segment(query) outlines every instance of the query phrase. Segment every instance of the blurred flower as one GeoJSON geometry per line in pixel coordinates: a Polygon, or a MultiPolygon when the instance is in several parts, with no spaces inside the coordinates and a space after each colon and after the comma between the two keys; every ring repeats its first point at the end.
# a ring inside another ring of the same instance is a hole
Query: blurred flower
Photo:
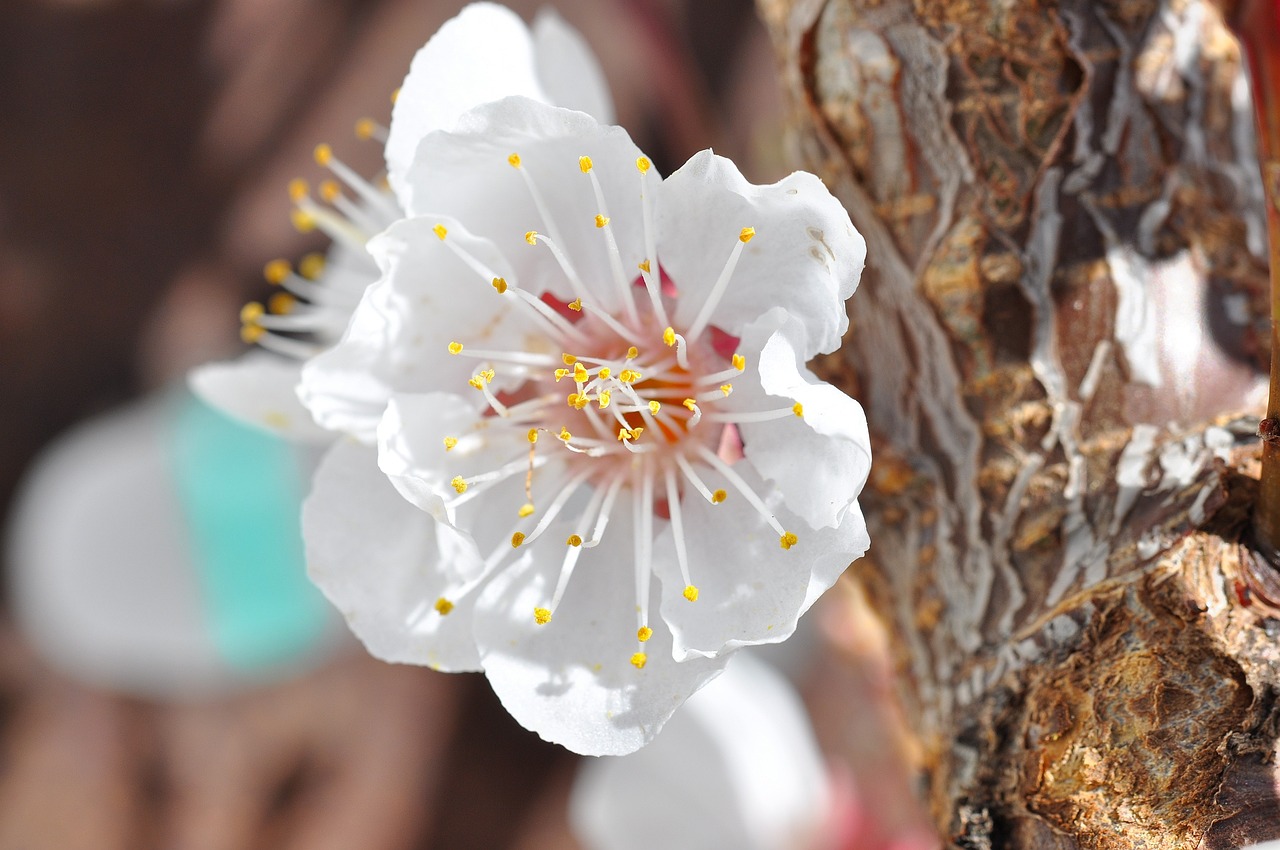
{"type": "Polygon", "coordinates": [[[653,743],[642,751],[620,758],[583,762],[569,802],[570,823],[579,840],[591,850],[650,850],[656,848],[703,850],[731,847],[741,850],[815,850],[833,845],[833,793],[803,705],[789,683],[767,664],[745,654],[729,664],[723,675],[694,696],[653,743]]]}
{"type": "Polygon", "coordinates": [[[301,441],[330,442],[334,434],[317,426],[295,397],[301,363],[338,341],[365,288],[378,277],[378,269],[365,249],[369,239],[401,217],[409,195],[403,176],[421,139],[433,131],[451,128],[463,113],[486,101],[517,94],[588,112],[603,122],[613,119],[613,107],[601,71],[582,37],[550,9],[542,11],[531,30],[510,9],[491,3],[474,3],[445,24],[414,57],[411,74],[397,94],[389,130],[366,118],[356,122],[356,136],[385,143],[387,181],[368,181],[342,162],[327,143],[316,147],[315,159],[334,177],[317,186],[318,200],[305,180],[294,180],[289,187],[295,226],[304,231],[319,229],[334,241],[327,254],[310,254],[294,267],[284,259],[271,260],[264,269],[266,280],[281,289],[263,303],[249,303],[241,312],[243,340],[262,348],[237,360],[205,365],[192,372],[189,383],[199,396],[245,422],[301,441]]]}
{"type": "Polygon", "coordinates": [[[452,670],[482,669],[516,720],[553,741],[585,753],[628,753],[650,740],[680,702],[716,674],[734,647],[785,640],[804,611],[869,544],[857,501],[871,459],[865,423],[859,404],[813,376],[803,363],[837,347],[847,323],[842,303],[855,289],[865,248],[843,209],[815,177],[800,172],[768,187],[748,184],[729,161],[704,151],[664,181],[624,131],[575,112],[516,96],[474,109],[453,132],[426,136],[405,176],[406,217],[369,243],[383,276],[368,290],[339,345],[306,363],[299,393],[319,423],[378,449],[341,444],[321,467],[303,518],[312,575],[377,655],[452,670]]]}

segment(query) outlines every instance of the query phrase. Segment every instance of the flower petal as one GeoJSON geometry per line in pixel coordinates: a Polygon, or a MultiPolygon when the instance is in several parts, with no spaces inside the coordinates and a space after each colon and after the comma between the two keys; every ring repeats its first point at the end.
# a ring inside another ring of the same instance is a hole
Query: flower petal
{"type": "Polygon", "coordinates": [[[800,171],[768,186],[755,186],[746,181],[731,161],[703,150],[662,183],[656,226],[661,263],[680,293],[675,315],[677,324],[690,325],[701,310],[744,228],[753,227],[756,233],[745,246],[723,296],[711,315],[711,323],[732,335],[740,337],[746,325],[777,304],[784,303],[805,329],[799,348],[804,359],[837,349],[848,323],[843,302],[854,292],[865,260],[865,244],[843,208],[816,176],[800,171]]]}
{"type": "MultiPolygon", "coordinates": [[[[541,626],[534,623],[533,608],[546,605],[557,581],[565,548],[538,542],[517,562],[496,575],[486,587],[476,607],[475,632],[485,672],[504,706],[518,722],[550,741],[586,755],[619,755],[634,751],[652,740],[678,706],[722,669],[724,660],[695,659],[678,665],[671,658],[671,637],[658,623],[645,647],[648,663],[640,670],[629,662],[636,649],[635,602],[632,577],[629,509],[624,509],[609,527],[609,537],[602,546],[584,551],[564,597],[551,622],[541,626]]],[[[575,530],[565,523],[561,532],[575,530]]]]}
{"type": "Polygon", "coordinates": [[[388,661],[426,665],[446,671],[476,670],[480,667],[471,630],[472,610],[479,588],[463,595],[453,592],[479,576],[482,565],[469,538],[431,518],[404,500],[378,469],[374,450],[342,440],[335,444],[317,470],[311,494],[303,506],[302,521],[310,578],[345,616],[350,628],[373,655],[388,661]],[[434,605],[444,596],[454,607],[443,616],[434,605]]]}
{"type": "MultiPolygon", "coordinates": [[[[322,427],[350,434],[371,445],[375,440],[377,424],[391,395],[398,391],[413,392],[465,388],[471,375],[481,368],[481,360],[450,354],[448,344],[456,339],[475,347],[504,348],[503,339],[523,339],[524,319],[512,309],[514,294],[499,295],[492,286],[453,252],[434,232],[437,225],[447,228],[447,236],[498,276],[511,277],[511,270],[489,243],[471,236],[451,218],[435,217],[399,221],[369,243],[369,249],[383,271],[382,277],[366,291],[340,343],[309,361],[303,369],[298,395],[322,427]]],[[[514,376],[499,367],[494,390],[510,385],[514,376]]],[[[484,397],[476,392],[475,406],[484,406],[484,397]]]]}
{"type": "Polygon", "coordinates": [[[871,463],[871,448],[865,415],[859,403],[831,385],[819,380],[803,363],[795,341],[803,336],[803,328],[781,308],[776,308],[746,329],[742,341],[744,350],[759,351],[754,360],[760,381],[758,388],[747,381],[739,381],[732,397],[726,400],[726,407],[748,410],[787,407],[800,403],[803,416],[739,425],[746,458],[762,476],[775,484],[786,506],[813,528],[837,526],[866,483],[871,463]]]}
{"type": "MultiPolygon", "coordinates": [[[[597,225],[596,214],[602,214],[589,177],[581,170],[580,157],[589,157],[605,198],[610,227],[618,245],[621,266],[628,288],[644,255],[640,177],[635,163],[642,154],[622,128],[600,124],[588,115],[516,97],[478,107],[461,120],[455,132],[434,134],[422,143],[409,178],[412,185],[411,213],[420,210],[443,212],[461,221],[474,233],[491,240],[512,263],[522,286],[570,301],[576,296],[552,251],[545,244],[526,245],[525,233],[533,231],[552,237],[572,263],[593,304],[615,313],[620,303],[605,232],[597,225]],[[523,176],[527,176],[543,198],[548,219],[541,215],[523,176]],[[519,169],[508,163],[511,154],[520,156],[519,169]]],[[[654,192],[660,184],[660,177],[652,169],[644,179],[654,192]]]]}
{"type": "Polygon", "coordinates": [[[492,3],[473,3],[443,25],[415,55],[395,102],[385,150],[389,182],[403,205],[408,205],[410,194],[406,177],[421,139],[432,131],[453,128],[461,114],[482,103],[515,94],[542,100],[546,100],[538,81],[530,32],[520,17],[506,7],[492,3]]]}
{"type": "Polygon", "coordinates": [[[782,506],[779,494],[771,490],[747,463],[738,463],[733,469],[760,495],[786,530],[800,529],[798,542],[787,551],[781,548],[778,534],[717,471],[706,470],[699,473],[709,488],[724,488],[730,495],[722,504],[713,505],[695,495],[681,500],[689,564],[693,565],[692,581],[699,589],[698,601],[691,603],[682,594],[683,583],[668,530],[656,541],[654,569],[663,586],[661,615],[674,633],[674,657],[681,662],[698,657],[715,657],[741,646],[782,642],[794,632],[799,617],[832,585],[849,564],[864,553],[870,544],[865,522],[856,502],[847,509],[838,527],[807,531],[805,521],[782,506]]]}
{"type": "Polygon", "coordinates": [[[538,80],[549,97],[550,102],[558,106],[585,112],[603,124],[612,124],[615,120],[614,107],[604,75],[593,53],[580,33],[572,27],[552,8],[546,6],[535,16],[533,34],[538,80]]]}
{"type": "Polygon", "coordinates": [[[261,351],[251,351],[237,360],[206,364],[192,371],[188,377],[189,387],[203,400],[240,421],[298,441],[313,443],[327,443],[333,439],[333,434],[316,425],[310,413],[298,400],[296,392],[302,363],[261,351]]]}

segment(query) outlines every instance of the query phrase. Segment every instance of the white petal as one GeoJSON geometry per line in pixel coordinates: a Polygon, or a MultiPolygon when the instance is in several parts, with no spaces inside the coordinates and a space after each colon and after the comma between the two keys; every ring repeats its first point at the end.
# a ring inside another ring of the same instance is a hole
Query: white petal
{"type": "Polygon", "coordinates": [[[657,622],[645,649],[649,660],[643,670],[629,663],[637,648],[630,526],[620,515],[610,526],[607,539],[600,547],[584,551],[563,600],[550,623],[540,626],[534,623],[533,610],[549,602],[558,577],[565,547],[553,543],[577,528],[565,523],[531,546],[522,558],[489,581],[476,607],[475,630],[485,672],[506,709],[517,721],[547,740],[586,755],[618,755],[634,751],[651,741],[680,704],[721,670],[724,660],[697,659],[678,665],[671,658],[671,637],[657,622]]]}
{"type": "Polygon", "coordinates": [[[756,351],[753,367],[761,380],[758,388],[739,380],[725,406],[743,410],[758,410],[802,405],[803,416],[739,425],[746,457],[761,475],[775,484],[789,510],[804,519],[809,528],[833,527],[840,523],[848,506],[856,499],[865,484],[871,463],[871,449],[865,414],[856,400],[818,378],[803,365],[795,340],[803,334],[798,322],[779,307],[745,330],[742,349],[756,351]]]}
{"type": "Polygon", "coordinates": [[[300,378],[301,362],[284,358],[261,351],[252,351],[237,360],[206,364],[189,373],[188,382],[192,391],[209,404],[240,421],[294,440],[316,443],[326,443],[333,439],[334,434],[318,426],[296,396],[296,388],[300,378]]]}
{"type": "Polygon", "coordinates": [[[538,78],[551,103],[558,106],[585,112],[603,124],[615,123],[614,108],[605,77],[593,53],[580,33],[568,24],[554,9],[547,7],[540,11],[534,21],[533,34],[538,78]]]}
{"type": "Polygon", "coordinates": [[[407,200],[405,177],[421,139],[433,130],[452,129],[461,115],[479,104],[516,94],[546,100],[537,80],[532,41],[526,24],[508,8],[492,3],[474,3],[464,8],[457,16],[445,23],[415,55],[395,102],[385,151],[389,182],[403,205],[407,200]]]}
{"type": "Polygon", "coordinates": [[[856,287],[865,259],[865,243],[840,204],[814,175],[799,171],[767,187],[749,184],[731,161],[703,150],[662,183],[657,220],[659,259],[679,290],[676,323],[689,325],[701,310],[744,228],[755,227],[755,236],[745,246],[725,292],[712,314],[711,323],[732,335],[740,337],[745,326],[772,307],[783,302],[806,331],[800,347],[804,359],[836,349],[848,324],[844,304],[856,287]]]}
{"type": "MultiPolygon", "coordinates": [[[[447,236],[489,267],[496,276],[511,276],[511,270],[490,244],[471,236],[451,218],[435,217],[428,219],[406,219],[395,224],[368,244],[384,274],[366,291],[340,343],[305,364],[298,395],[322,427],[351,434],[369,445],[375,441],[377,424],[392,393],[467,390],[467,381],[481,366],[481,361],[448,353],[451,340],[473,347],[530,350],[523,319],[511,310],[513,295],[501,296],[437,237],[432,228],[441,224],[447,228],[447,236]]],[[[511,370],[499,366],[494,390],[521,381],[511,370]]],[[[475,392],[475,405],[484,406],[483,396],[475,392]]]]}
{"type": "MultiPolygon", "coordinates": [[[[422,143],[412,174],[412,212],[419,210],[442,212],[462,221],[472,232],[491,240],[512,264],[522,286],[541,292],[548,290],[567,302],[575,297],[557,260],[545,244],[531,246],[524,241],[527,231],[536,231],[556,239],[590,293],[589,301],[616,313],[619,302],[604,231],[595,225],[600,210],[590,179],[580,168],[579,157],[590,156],[604,196],[627,283],[639,276],[637,266],[644,258],[640,178],[635,162],[642,154],[623,129],[600,124],[584,113],[551,107],[523,98],[511,98],[477,108],[462,119],[456,132],[434,134],[422,143]],[[550,221],[542,218],[519,171],[507,162],[513,152],[521,157],[521,166],[543,197],[550,221]]],[[[654,170],[645,179],[655,192],[661,181],[654,170]]]]}
{"type": "Polygon", "coordinates": [[[378,469],[375,450],[341,440],[330,451],[316,473],[312,492],[304,505],[302,520],[310,578],[345,616],[349,626],[373,655],[388,661],[426,665],[448,671],[474,670],[480,668],[471,630],[472,608],[479,589],[463,596],[453,592],[480,574],[481,565],[471,540],[407,503],[378,469]],[[456,606],[444,617],[433,606],[444,595],[456,606]]]}
{"type": "Polygon", "coordinates": [[[696,848],[731,847],[743,850],[780,850],[816,846],[831,801],[824,766],[802,703],[787,681],[768,665],[743,652],[729,664],[724,673],[692,697],[651,746],[623,758],[583,762],[569,801],[570,822],[578,836],[591,850],[652,850],[656,848],[696,848]]]}
{"type": "MultiPolygon", "coordinates": [[[[673,549],[670,528],[658,538],[654,569],[663,586],[661,614],[674,633],[674,657],[679,661],[702,656],[711,657],[744,645],[780,643],[792,634],[801,615],[831,586],[850,563],[864,553],[870,544],[865,523],[856,502],[847,509],[838,528],[808,530],[803,520],[784,508],[776,491],[764,500],[785,529],[797,533],[799,541],[789,550],[781,549],[779,535],[718,472],[707,469],[698,471],[709,488],[723,488],[730,494],[724,503],[715,506],[694,494],[681,500],[692,583],[699,588],[699,600],[691,603],[682,596],[683,584],[673,549]]],[[[740,462],[733,468],[759,495],[769,494],[769,488],[748,464],[740,462]]]]}

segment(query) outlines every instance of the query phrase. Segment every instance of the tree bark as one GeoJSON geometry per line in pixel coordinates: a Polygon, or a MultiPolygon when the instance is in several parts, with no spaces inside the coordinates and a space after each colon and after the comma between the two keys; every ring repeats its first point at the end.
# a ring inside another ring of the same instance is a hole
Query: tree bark
{"type": "Polygon", "coordinates": [[[853,322],[845,346],[820,369],[864,402],[878,450],[865,504],[874,544],[855,569],[893,636],[903,700],[922,745],[927,800],[946,842],[961,848],[1228,848],[1280,836],[1275,755],[1280,729],[1280,574],[1252,546],[1248,520],[1257,491],[1257,420],[1265,395],[1269,332],[1265,221],[1249,100],[1236,45],[1213,7],[1197,0],[914,0],[757,0],[778,50],[800,161],[826,179],[868,241],[868,269],[850,305],[853,322]]]}

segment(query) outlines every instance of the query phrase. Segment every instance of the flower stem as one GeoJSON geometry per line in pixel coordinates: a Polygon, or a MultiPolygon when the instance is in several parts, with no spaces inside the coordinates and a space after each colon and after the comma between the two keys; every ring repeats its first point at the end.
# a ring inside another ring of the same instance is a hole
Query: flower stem
{"type": "Polygon", "coordinates": [[[1227,13],[1228,22],[1241,42],[1250,71],[1250,79],[1255,109],[1260,165],[1266,200],[1271,284],[1271,352],[1269,397],[1266,416],[1258,431],[1263,438],[1260,497],[1255,507],[1254,519],[1256,535],[1267,553],[1280,553],[1280,0],[1240,0],[1227,13]]]}

